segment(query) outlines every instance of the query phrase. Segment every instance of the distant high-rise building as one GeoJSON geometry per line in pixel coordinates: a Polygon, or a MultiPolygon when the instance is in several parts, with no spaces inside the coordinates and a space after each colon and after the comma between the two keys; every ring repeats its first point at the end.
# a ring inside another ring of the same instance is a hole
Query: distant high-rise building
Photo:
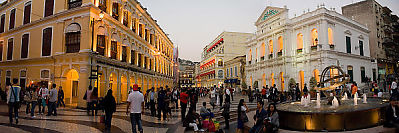
{"type": "Polygon", "coordinates": [[[386,75],[391,74],[398,70],[399,52],[397,51],[399,48],[399,35],[398,16],[390,14],[392,11],[387,7],[381,6],[377,1],[373,0],[367,0],[347,5],[342,7],[342,14],[350,19],[354,20],[368,27],[369,33],[370,53],[371,57],[375,58],[378,64],[378,79],[383,79],[386,75]]]}

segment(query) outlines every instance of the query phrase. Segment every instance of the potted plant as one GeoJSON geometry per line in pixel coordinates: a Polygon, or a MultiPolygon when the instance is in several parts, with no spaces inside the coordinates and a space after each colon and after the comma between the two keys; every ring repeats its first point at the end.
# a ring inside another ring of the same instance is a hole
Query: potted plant
{"type": "Polygon", "coordinates": [[[294,78],[290,78],[289,83],[290,88],[294,88],[294,87],[296,84],[296,82],[294,78]]]}
{"type": "Polygon", "coordinates": [[[246,91],[243,90],[247,90],[247,86],[246,82],[242,81],[242,86],[241,84],[242,90],[242,94],[245,95],[246,95],[246,91]]]}
{"type": "Polygon", "coordinates": [[[331,50],[334,50],[335,46],[334,44],[330,44],[329,46],[331,50]]]}
{"type": "Polygon", "coordinates": [[[311,50],[314,51],[318,50],[317,49],[317,45],[313,45],[312,47],[311,45],[311,50]]]}
{"type": "Polygon", "coordinates": [[[281,57],[282,55],[282,50],[278,52],[278,57],[281,57]]]}
{"type": "Polygon", "coordinates": [[[317,85],[317,81],[315,77],[311,77],[309,82],[310,92],[312,98],[316,97],[316,89],[315,89],[317,85]]]}
{"type": "Polygon", "coordinates": [[[302,48],[298,48],[297,50],[297,54],[304,52],[303,51],[303,49],[302,48]]]}

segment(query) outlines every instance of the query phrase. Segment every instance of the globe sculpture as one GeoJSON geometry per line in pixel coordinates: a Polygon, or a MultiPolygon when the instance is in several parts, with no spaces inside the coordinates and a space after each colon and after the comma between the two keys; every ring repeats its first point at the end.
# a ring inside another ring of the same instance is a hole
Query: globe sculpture
{"type": "Polygon", "coordinates": [[[347,131],[367,128],[383,124],[385,111],[389,104],[381,98],[367,98],[367,102],[361,102],[362,98],[341,98],[341,96],[346,95],[350,96],[350,94],[345,94],[346,85],[350,80],[350,76],[343,71],[339,66],[332,65],[325,68],[320,75],[320,80],[315,89],[316,89],[319,94],[324,94],[324,96],[318,100],[314,100],[317,98],[312,97],[306,105],[304,105],[297,101],[291,101],[279,104],[277,107],[280,119],[280,126],[282,129],[302,131],[347,131]],[[330,103],[333,98],[335,99],[339,99],[339,105],[335,106],[330,103]]]}

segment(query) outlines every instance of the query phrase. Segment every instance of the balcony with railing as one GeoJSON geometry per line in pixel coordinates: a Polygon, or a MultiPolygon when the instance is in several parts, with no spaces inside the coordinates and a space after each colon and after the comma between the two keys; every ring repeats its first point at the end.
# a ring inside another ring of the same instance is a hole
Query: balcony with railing
{"type": "Polygon", "coordinates": [[[68,3],[68,9],[72,9],[78,7],[80,7],[82,4],[82,0],[69,0],[68,3]]]}

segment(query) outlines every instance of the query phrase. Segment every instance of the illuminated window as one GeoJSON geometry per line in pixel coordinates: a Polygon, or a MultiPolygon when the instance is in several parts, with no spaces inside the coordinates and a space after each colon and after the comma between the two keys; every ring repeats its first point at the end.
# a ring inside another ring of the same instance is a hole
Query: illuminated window
{"type": "Polygon", "coordinates": [[[270,86],[273,86],[275,83],[274,77],[274,73],[271,73],[271,75],[270,79],[271,77],[270,82],[270,86]]]}
{"type": "Polygon", "coordinates": [[[284,92],[284,84],[285,80],[284,82],[283,72],[280,72],[280,84],[281,88],[280,86],[282,92],[283,90],[284,92]]]}
{"type": "Polygon", "coordinates": [[[304,86],[304,82],[305,84],[304,79],[304,71],[300,71],[299,73],[300,83],[300,89],[303,90],[304,86]]]}
{"type": "Polygon", "coordinates": [[[273,52],[273,40],[269,40],[269,53],[272,54],[273,52]]]}
{"type": "Polygon", "coordinates": [[[278,39],[279,47],[279,52],[282,52],[283,48],[283,38],[281,35],[278,39]]]}
{"type": "Polygon", "coordinates": [[[318,83],[320,81],[319,70],[317,69],[316,68],[313,72],[315,78],[318,83]]]}
{"type": "Polygon", "coordinates": [[[299,33],[298,35],[297,33],[297,49],[303,49],[303,34],[299,33]]]}
{"type": "Polygon", "coordinates": [[[261,48],[261,56],[264,57],[266,52],[265,51],[265,43],[262,43],[261,48]]]}
{"type": "Polygon", "coordinates": [[[316,46],[318,43],[318,34],[317,29],[312,29],[311,33],[312,45],[312,46],[316,46]]]}
{"type": "Polygon", "coordinates": [[[331,28],[328,28],[328,43],[329,45],[333,45],[334,44],[333,41],[333,32],[331,28]]]}
{"type": "Polygon", "coordinates": [[[263,74],[262,76],[262,80],[263,86],[266,86],[266,74],[263,74]]]}

